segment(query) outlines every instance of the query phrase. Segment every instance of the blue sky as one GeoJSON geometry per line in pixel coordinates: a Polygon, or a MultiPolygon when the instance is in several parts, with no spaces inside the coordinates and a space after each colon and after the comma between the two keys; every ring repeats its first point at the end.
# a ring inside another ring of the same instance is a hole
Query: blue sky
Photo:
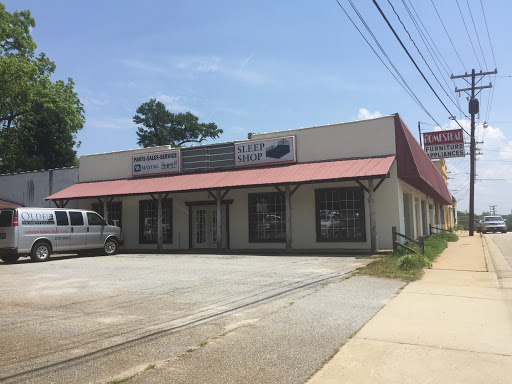
{"type": "MultiPolygon", "coordinates": [[[[36,21],[33,37],[40,51],[44,51],[57,65],[55,79],[73,78],[86,111],[86,125],[77,138],[83,143],[78,150],[79,155],[137,148],[136,127],[131,120],[138,106],[151,98],[158,98],[174,112],[192,111],[203,122],[214,122],[225,131],[219,142],[244,140],[249,132],[268,132],[350,121],[398,112],[418,139],[417,124],[420,120],[424,130],[434,130],[434,122],[403,89],[374,54],[334,0],[314,1],[237,1],[159,0],[135,1],[3,0],[8,11],[30,9],[36,21]]],[[[412,0],[405,0],[405,4],[419,15],[447,69],[438,71],[401,1],[390,0],[425,58],[453,101],[443,91],[415,48],[387,1],[379,0],[379,4],[411,54],[449,110],[469,132],[469,124],[458,108],[468,115],[466,98],[454,93],[454,87],[465,88],[463,80],[451,81],[446,73],[462,74],[472,69],[493,70],[497,65],[499,78],[485,77],[480,84],[494,83],[494,93],[490,104],[490,89],[481,92],[477,136],[482,155],[478,156],[475,210],[478,214],[495,204],[502,215],[512,212],[512,120],[509,95],[512,88],[512,75],[510,47],[512,2],[508,0],[433,0],[452,41],[448,38],[431,2],[412,0]],[[485,11],[494,57],[482,13],[482,4],[485,11]]],[[[424,106],[437,122],[445,127],[457,127],[403,51],[371,0],[359,0],[354,3],[402,76],[424,106]]],[[[450,173],[449,187],[457,199],[459,210],[469,210],[469,157],[447,160],[450,173]]],[[[360,28],[364,28],[346,0],[339,0],[360,28]]]]}

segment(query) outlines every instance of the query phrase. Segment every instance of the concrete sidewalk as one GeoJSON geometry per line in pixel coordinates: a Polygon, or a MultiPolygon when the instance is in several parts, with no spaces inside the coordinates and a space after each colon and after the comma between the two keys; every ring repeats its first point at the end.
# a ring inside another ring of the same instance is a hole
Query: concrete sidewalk
{"type": "Polygon", "coordinates": [[[512,384],[512,288],[509,284],[501,285],[496,275],[494,265],[501,271],[510,267],[500,252],[490,254],[484,240],[477,234],[470,238],[466,232],[459,232],[459,242],[451,243],[421,280],[410,284],[369,322],[319,371],[309,380],[307,384],[354,383],[451,383],[494,383],[512,384]]]}

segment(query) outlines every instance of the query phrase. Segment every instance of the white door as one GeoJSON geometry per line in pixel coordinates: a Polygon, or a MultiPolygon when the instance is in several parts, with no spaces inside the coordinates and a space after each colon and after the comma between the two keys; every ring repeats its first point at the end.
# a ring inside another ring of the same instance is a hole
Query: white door
{"type": "MultiPolygon", "coordinates": [[[[193,248],[217,248],[217,215],[216,206],[198,206],[192,208],[192,244],[193,248]]],[[[222,210],[222,231],[223,247],[226,247],[227,242],[226,227],[226,215],[224,207],[222,210]]]]}

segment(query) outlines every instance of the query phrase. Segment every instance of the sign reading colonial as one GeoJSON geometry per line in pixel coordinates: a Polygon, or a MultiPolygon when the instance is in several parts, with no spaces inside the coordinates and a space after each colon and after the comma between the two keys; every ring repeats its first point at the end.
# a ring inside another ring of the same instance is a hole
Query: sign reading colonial
{"type": "Polygon", "coordinates": [[[180,171],[180,150],[171,150],[164,152],[136,154],[132,156],[132,176],[142,176],[167,173],[175,173],[180,171]]]}
{"type": "Polygon", "coordinates": [[[235,143],[235,167],[251,166],[267,164],[296,162],[296,157],[295,136],[287,136],[289,137],[284,137],[235,143]]]}
{"type": "Polygon", "coordinates": [[[464,157],[465,155],[463,132],[461,128],[456,130],[442,131],[431,132],[423,134],[424,144],[424,150],[430,159],[450,158],[457,157],[464,157]]]}

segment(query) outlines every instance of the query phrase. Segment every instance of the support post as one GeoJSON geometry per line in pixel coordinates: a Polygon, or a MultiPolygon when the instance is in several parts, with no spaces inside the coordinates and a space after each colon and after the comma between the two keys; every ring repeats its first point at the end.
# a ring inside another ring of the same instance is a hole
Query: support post
{"type": "Polygon", "coordinates": [[[376,215],[376,209],[374,191],[374,180],[370,178],[368,182],[369,190],[369,196],[370,218],[370,225],[371,247],[372,253],[377,252],[378,248],[377,242],[376,215]]]}
{"type": "Polygon", "coordinates": [[[158,194],[157,203],[157,248],[158,252],[161,252],[163,248],[163,238],[162,217],[163,219],[162,210],[162,194],[160,193],[158,194]]]}
{"type": "Polygon", "coordinates": [[[470,176],[469,217],[469,236],[474,236],[474,227],[475,223],[474,216],[474,202],[475,166],[475,114],[479,112],[474,110],[471,106],[475,99],[475,71],[473,68],[471,77],[472,81],[472,86],[470,103],[471,125],[470,154],[470,176]]]}
{"type": "Polygon", "coordinates": [[[393,252],[396,252],[397,250],[397,244],[396,246],[397,239],[396,230],[396,226],[392,226],[392,238],[393,248],[393,252]]]}
{"type": "Polygon", "coordinates": [[[291,200],[290,185],[285,185],[285,199],[286,221],[286,249],[288,250],[292,248],[292,230],[291,209],[291,200]]]}
{"type": "Polygon", "coordinates": [[[108,222],[109,216],[108,207],[107,200],[108,202],[108,198],[106,195],[103,201],[103,217],[106,222],[108,222]]]}
{"type": "Polygon", "coordinates": [[[222,252],[222,244],[223,240],[222,233],[222,212],[221,207],[222,197],[221,190],[217,190],[216,193],[216,200],[217,224],[217,252],[220,253],[222,252]]]}

